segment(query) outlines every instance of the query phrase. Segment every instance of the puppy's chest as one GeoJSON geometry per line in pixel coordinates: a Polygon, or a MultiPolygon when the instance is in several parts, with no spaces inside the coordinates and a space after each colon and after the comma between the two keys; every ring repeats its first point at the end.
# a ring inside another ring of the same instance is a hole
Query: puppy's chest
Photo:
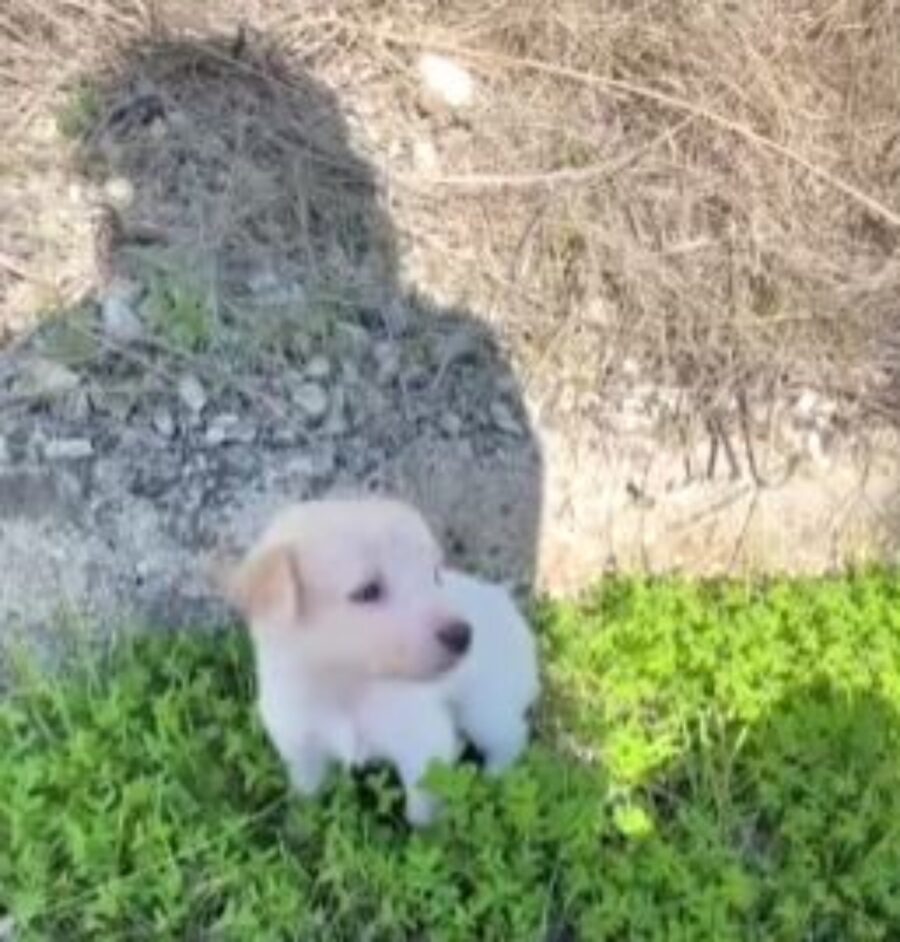
{"type": "Polygon", "coordinates": [[[305,740],[313,742],[332,759],[346,766],[362,765],[372,758],[371,747],[361,719],[360,698],[356,691],[339,688],[323,691],[310,685],[299,684],[292,678],[287,678],[288,682],[280,682],[283,678],[269,675],[263,679],[259,706],[264,722],[273,738],[283,751],[289,752],[305,740]]]}
{"type": "Polygon", "coordinates": [[[357,704],[353,703],[319,705],[311,717],[314,734],[324,749],[337,761],[347,767],[364,765],[375,758],[375,748],[357,704]]]}

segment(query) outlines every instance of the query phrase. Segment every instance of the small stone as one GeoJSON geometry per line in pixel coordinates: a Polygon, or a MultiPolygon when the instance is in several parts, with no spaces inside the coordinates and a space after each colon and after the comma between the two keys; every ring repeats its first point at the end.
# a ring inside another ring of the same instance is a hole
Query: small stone
{"type": "Polygon", "coordinates": [[[205,438],[207,445],[216,446],[229,443],[248,443],[253,441],[257,435],[254,428],[248,424],[242,423],[240,417],[234,414],[229,413],[216,416],[211,422],[206,432],[205,438]]]}
{"type": "Polygon", "coordinates": [[[284,472],[289,479],[303,479],[312,478],[315,473],[315,463],[313,457],[307,454],[301,454],[293,457],[285,463],[284,472]]]}
{"type": "Polygon", "coordinates": [[[794,406],[795,415],[802,421],[810,421],[817,410],[820,402],[819,396],[811,390],[805,390],[799,397],[794,406]]]}
{"type": "Polygon", "coordinates": [[[427,91],[451,107],[459,108],[470,104],[474,96],[474,81],[470,72],[454,60],[438,54],[426,53],[419,58],[418,66],[421,79],[427,91]]]}
{"type": "Polygon", "coordinates": [[[636,379],[640,373],[640,364],[634,357],[625,357],[621,364],[622,375],[628,379],[636,379]]]}
{"type": "Polygon", "coordinates": [[[88,420],[92,411],[91,400],[88,391],[82,388],[78,388],[62,397],[57,412],[62,415],[69,421],[81,423],[88,420]]]}
{"type": "Polygon", "coordinates": [[[379,385],[387,385],[395,381],[399,374],[401,365],[399,351],[394,343],[387,341],[376,344],[373,351],[377,367],[376,377],[379,385]]]}
{"type": "Polygon", "coordinates": [[[807,453],[817,467],[822,469],[826,469],[831,466],[831,461],[826,449],[826,441],[825,437],[819,430],[815,429],[807,433],[805,445],[807,453]]]}
{"type": "Polygon", "coordinates": [[[64,365],[52,360],[41,357],[36,357],[28,362],[25,368],[23,376],[25,391],[33,395],[50,397],[60,395],[75,389],[79,384],[79,378],[76,373],[64,365]]]}
{"type": "Polygon", "coordinates": [[[456,413],[448,411],[441,416],[439,421],[441,429],[451,438],[455,438],[461,433],[463,426],[462,420],[456,413]]]}
{"type": "Polygon", "coordinates": [[[279,286],[278,278],[273,271],[269,269],[262,269],[250,275],[247,281],[247,286],[252,293],[256,295],[264,295],[269,294],[277,290],[279,286]]]}
{"type": "Polygon", "coordinates": [[[225,443],[229,437],[230,426],[232,422],[237,422],[237,416],[231,415],[222,415],[214,418],[210,424],[206,431],[205,438],[206,443],[211,446],[217,446],[225,443]]]}
{"type": "Polygon", "coordinates": [[[345,360],[341,365],[341,379],[345,386],[350,387],[359,386],[361,381],[360,371],[357,363],[351,360],[345,360]]]}
{"type": "Polygon", "coordinates": [[[134,200],[134,188],[131,182],[125,177],[113,177],[106,181],[103,187],[105,196],[118,208],[125,208],[131,205],[134,200]]]}
{"type": "Polygon", "coordinates": [[[105,334],[110,339],[121,344],[131,344],[140,341],[144,335],[144,328],[140,319],[127,299],[117,294],[113,294],[104,299],[101,309],[101,318],[105,334]]]}
{"type": "Polygon", "coordinates": [[[501,400],[495,400],[490,406],[490,411],[491,417],[496,427],[500,430],[506,433],[517,437],[522,435],[523,431],[520,423],[516,420],[507,404],[501,400]]]}
{"type": "Polygon", "coordinates": [[[344,434],[347,430],[346,407],[346,397],[343,389],[339,387],[334,390],[327,419],[324,425],[324,431],[328,434],[334,436],[339,436],[344,434]]]}
{"type": "Polygon", "coordinates": [[[174,419],[169,411],[160,407],[154,413],[152,419],[152,423],[155,430],[164,438],[170,439],[175,435],[176,427],[174,419]]]}
{"type": "Polygon", "coordinates": [[[270,269],[263,269],[251,275],[247,281],[247,287],[259,302],[275,306],[298,305],[304,303],[306,299],[306,292],[304,286],[298,281],[282,281],[275,272],[270,269]]]}
{"type": "Polygon", "coordinates": [[[382,316],[388,330],[392,336],[397,337],[407,334],[412,324],[412,316],[408,304],[401,298],[396,297],[382,310],[382,316]]]}
{"type": "Polygon", "coordinates": [[[193,414],[198,415],[202,412],[208,400],[207,394],[201,382],[194,375],[188,374],[181,378],[178,384],[178,396],[184,404],[193,414]]]}
{"type": "Polygon", "coordinates": [[[331,373],[331,364],[328,358],[323,355],[316,355],[307,364],[304,370],[304,374],[310,379],[317,380],[322,380],[328,378],[331,373]]]}
{"type": "Polygon", "coordinates": [[[145,286],[138,280],[124,276],[116,275],[112,279],[104,291],[104,298],[118,297],[135,307],[145,294],[145,286]]]}
{"type": "Polygon", "coordinates": [[[311,382],[306,382],[297,387],[292,394],[293,401],[311,421],[319,421],[323,419],[329,410],[329,398],[325,389],[319,384],[311,382]]]}
{"type": "Polygon", "coordinates": [[[367,330],[357,324],[339,322],[335,325],[336,343],[341,351],[350,357],[360,357],[368,347],[370,342],[370,336],[367,330]]]}
{"type": "Polygon", "coordinates": [[[280,424],[271,431],[271,439],[274,445],[281,447],[287,447],[295,445],[302,437],[295,428],[288,424],[280,424]]]}
{"type": "Polygon", "coordinates": [[[439,168],[439,160],[437,150],[433,141],[427,138],[422,138],[415,141],[413,145],[413,163],[417,172],[425,174],[433,174],[437,172],[439,168]]]}
{"type": "MultiPolygon", "coordinates": [[[[432,380],[432,388],[437,389],[441,384],[449,371],[453,369],[456,365],[477,360],[479,353],[479,344],[477,336],[470,329],[458,328],[439,342],[437,352],[438,365],[432,380]]],[[[427,347],[422,352],[423,356],[427,356],[427,347]]]]}
{"type": "Polygon", "coordinates": [[[99,413],[109,414],[119,421],[123,422],[127,420],[135,408],[139,395],[133,388],[123,387],[121,388],[96,388],[91,391],[90,398],[92,408],[99,413]]]}
{"type": "Polygon", "coordinates": [[[93,446],[90,440],[85,438],[72,438],[68,439],[56,439],[47,441],[43,448],[44,457],[50,461],[76,460],[88,458],[93,454],[93,446]]]}
{"type": "Polygon", "coordinates": [[[162,116],[158,116],[153,119],[149,127],[149,134],[153,139],[158,141],[163,139],[168,134],[168,125],[166,120],[162,116]]]}
{"type": "Polygon", "coordinates": [[[317,447],[314,457],[312,473],[313,479],[320,482],[331,480],[337,471],[338,463],[338,457],[334,447],[325,445],[317,447]]]}

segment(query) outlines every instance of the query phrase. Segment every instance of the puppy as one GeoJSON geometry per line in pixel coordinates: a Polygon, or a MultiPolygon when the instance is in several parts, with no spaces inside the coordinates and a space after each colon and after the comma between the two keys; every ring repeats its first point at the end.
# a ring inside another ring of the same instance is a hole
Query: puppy
{"type": "Polygon", "coordinates": [[[516,759],[528,739],[527,712],[539,692],[534,638],[505,590],[443,567],[441,550],[421,516],[413,508],[392,499],[318,500],[296,505],[278,516],[246,558],[224,578],[225,595],[248,622],[255,645],[260,711],[267,732],[285,762],[294,786],[306,796],[316,793],[332,761],[349,768],[379,759],[393,763],[405,787],[407,820],[425,825],[435,814],[435,802],[420,783],[432,760],[451,763],[459,757],[464,736],[483,754],[487,770],[498,773],[516,759]]]}

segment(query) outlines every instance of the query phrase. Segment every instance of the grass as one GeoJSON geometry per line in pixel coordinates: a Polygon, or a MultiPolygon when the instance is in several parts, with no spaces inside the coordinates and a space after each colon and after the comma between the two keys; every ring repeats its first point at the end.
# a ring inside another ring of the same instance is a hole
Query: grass
{"type": "Polygon", "coordinates": [[[57,126],[63,137],[73,140],[79,140],[94,127],[100,116],[102,108],[102,101],[99,89],[89,82],[82,81],[69,91],[57,114],[57,126]]]}
{"type": "Polygon", "coordinates": [[[195,284],[185,277],[164,276],[158,274],[151,281],[148,302],[148,311],[152,325],[165,342],[181,353],[200,353],[209,347],[214,334],[214,318],[208,295],[195,284]]]}
{"type": "Polygon", "coordinates": [[[900,580],[890,571],[872,571],[829,581],[697,585],[680,582],[610,581],[577,604],[543,606],[538,613],[549,691],[540,720],[540,736],[524,762],[499,782],[489,784],[470,767],[434,771],[434,783],[448,799],[448,816],[431,833],[409,833],[401,823],[399,793],[386,772],[338,778],[324,800],[308,804],[288,796],[285,779],[253,715],[249,649],[240,633],[130,638],[107,654],[78,655],[64,681],[24,668],[0,710],[0,911],[13,915],[20,939],[679,939],[869,940],[898,938],[900,924],[900,580]]]}

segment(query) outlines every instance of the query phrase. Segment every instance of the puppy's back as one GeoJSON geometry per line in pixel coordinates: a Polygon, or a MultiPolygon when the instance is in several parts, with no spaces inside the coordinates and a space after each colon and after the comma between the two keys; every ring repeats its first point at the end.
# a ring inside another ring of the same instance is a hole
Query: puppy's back
{"type": "Polygon", "coordinates": [[[445,575],[445,587],[453,606],[472,626],[471,648],[458,667],[454,668],[443,681],[446,692],[455,700],[462,696],[469,702],[478,701],[486,710],[496,703],[515,705],[515,709],[525,711],[537,697],[539,689],[536,647],[532,632],[506,589],[457,571],[448,571],[445,575]]]}

